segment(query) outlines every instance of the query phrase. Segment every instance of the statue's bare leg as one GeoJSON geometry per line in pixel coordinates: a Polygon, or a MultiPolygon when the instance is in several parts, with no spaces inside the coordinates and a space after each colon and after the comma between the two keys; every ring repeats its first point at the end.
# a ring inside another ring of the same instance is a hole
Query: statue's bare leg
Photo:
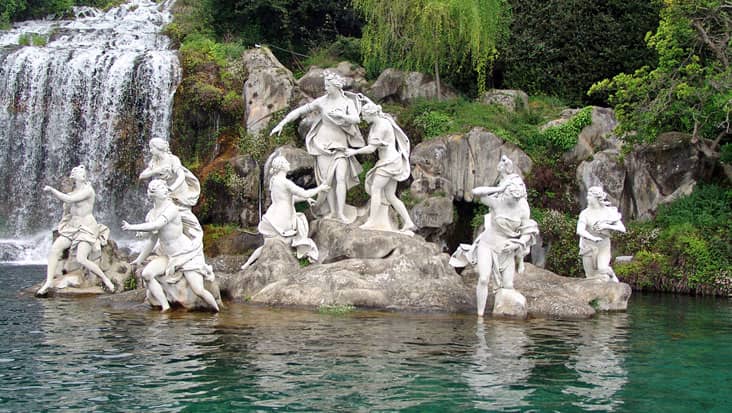
{"type": "Polygon", "coordinates": [[[386,182],[383,177],[377,175],[374,178],[370,191],[369,216],[365,223],[360,226],[360,228],[368,229],[374,226],[374,222],[375,222],[383,201],[383,192],[386,182]]]}
{"type": "Polygon", "coordinates": [[[219,312],[219,308],[214,296],[208,291],[204,287],[204,281],[202,275],[195,271],[185,271],[184,276],[188,282],[189,286],[194,293],[200,297],[212,308],[217,312],[219,312]]]}
{"type": "Polygon", "coordinates": [[[77,253],[76,258],[80,265],[84,267],[99,278],[104,284],[109,292],[114,292],[115,287],[111,280],[105,275],[99,266],[95,263],[88,259],[88,257],[92,250],[92,245],[87,242],[79,242],[77,249],[77,253]]]}
{"type": "Polygon", "coordinates": [[[405,232],[411,232],[417,229],[408,212],[404,204],[396,195],[397,181],[390,178],[384,190],[387,200],[394,208],[402,219],[403,226],[401,227],[400,231],[405,232]]]}
{"type": "Polygon", "coordinates": [[[345,216],[344,211],[346,201],[347,187],[346,179],[347,173],[347,161],[343,158],[335,160],[335,196],[335,213],[334,218],[339,220],[344,223],[349,222],[345,216]]]}
{"type": "Polygon", "coordinates": [[[264,246],[260,246],[252,253],[244,265],[241,266],[241,270],[245,270],[246,269],[254,263],[261,255],[264,246]]]}
{"type": "Polygon", "coordinates": [[[509,266],[507,264],[505,271],[501,275],[502,280],[502,284],[501,288],[506,289],[514,289],[514,284],[513,286],[515,272],[516,262],[516,257],[515,255],[510,258],[509,266]]]}
{"type": "Polygon", "coordinates": [[[58,264],[61,259],[63,252],[71,246],[72,242],[70,239],[59,235],[53,243],[48,258],[48,262],[46,279],[43,285],[36,293],[37,296],[42,296],[46,294],[49,288],[51,288],[58,264]]]}
{"type": "Polygon", "coordinates": [[[477,309],[477,313],[481,318],[484,314],[489,290],[489,283],[492,267],[491,251],[487,245],[482,245],[479,243],[477,247],[478,259],[477,265],[479,274],[479,279],[476,287],[477,309]]]}
{"type": "Polygon", "coordinates": [[[154,259],[146,265],[142,272],[142,277],[146,280],[147,288],[154,299],[159,302],[162,308],[162,312],[168,311],[170,308],[167,298],[161,286],[157,280],[156,277],[165,273],[167,265],[167,258],[163,257],[159,257],[154,259]]]}

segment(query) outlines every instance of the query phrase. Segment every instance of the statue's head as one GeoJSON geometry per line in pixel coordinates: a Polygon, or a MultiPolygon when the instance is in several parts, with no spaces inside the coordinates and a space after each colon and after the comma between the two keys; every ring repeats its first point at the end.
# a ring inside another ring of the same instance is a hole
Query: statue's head
{"type": "Polygon", "coordinates": [[[373,103],[369,102],[362,107],[361,112],[362,116],[367,120],[370,118],[378,117],[383,114],[381,106],[373,103]]]}
{"type": "Polygon", "coordinates": [[[149,182],[147,192],[149,197],[156,198],[164,198],[168,197],[170,192],[169,188],[167,184],[164,180],[158,179],[154,179],[149,182]]]}
{"type": "Polygon", "coordinates": [[[607,200],[607,193],[603,190],[602,186],[593,186],[588,189],[587,195],[587,199],[588,205],[592,204],[595,202],[600,206],[605,206],[609,204],[607,200]]]}
{"type": "Polygon", "coordinates": [[[338,89],[342,89],[345,85],[345,79],[339,75],[335,72],[326,70],[323,74],[324,81],[324,85],[326,90],[330,87],[334,87],[338,89]]]}
{"type": "Polygon", "coordinates": [[[502,155],[498,164],[497,168],[499,172],[502,172],[508,174],[514,173],[514,167],[513,163],[506,155],[502,155]]]}
{"type": "Polygon", "coordinates": [[[273,175],[281,171],[285,171],[286,172],[290,170],[290,164],[284,156],[278,155],[272,160],[270,168],[271,174],[273,175]]]}
{"type": "Polygon", "coordinates": [[[80,165],[73,168],[70,173],[70,177],[73,179],[82,181],[86,181],[87,179],[87,172],[85,166],[81,165],[80,165]]]}
{"type": "Polygon", "coordinates": [[[166,141],[162,139],[158,138],[154,138],[149,141],[149,146],[151,150],[156,150],[160,152],[168,153],[170,152],[169,143],[166,141]]]}

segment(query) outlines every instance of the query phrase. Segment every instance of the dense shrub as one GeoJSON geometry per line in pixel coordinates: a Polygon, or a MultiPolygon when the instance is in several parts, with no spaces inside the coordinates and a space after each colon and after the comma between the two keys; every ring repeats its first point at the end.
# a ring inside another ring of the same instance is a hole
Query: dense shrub
{"type": "Polygon", "coordinates": [[[538,224],[543,242],[546,252],[546,268],[560,275],[574,277],[580,277],[584,275],[582,264],[579,254],[578,238],[575,233],[577,223],[576,219],[568,215],[555,210],[548,209],[532,208],[532,217],[538,224]]]}

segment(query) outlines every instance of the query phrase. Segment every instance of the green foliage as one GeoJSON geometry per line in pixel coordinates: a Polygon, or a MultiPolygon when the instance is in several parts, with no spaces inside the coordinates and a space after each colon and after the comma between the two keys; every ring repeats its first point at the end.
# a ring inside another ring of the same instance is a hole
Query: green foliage
{"type": "Polygon", "coordinates": [[[137,279],[135,275],[131,274],[124,282],[123,289],[124,291],[128,291],[135,290],[137,287],[137,279]]]}
{"type": "MultiPolygon", "coordinates": [[[[294,125],[288,125],[289,127],[285,127],[280,135],[254,135],[247,133],[243,127],[239,127],[239,138],[237,142],[237,148],[239,153],[248,154],[258,161],[262,164],[266,161],[267,157],[277,148],[288,143],[294,144],[297,140],[296,133],[294,125]]],[[[267,128],[264,130],[271,130],[273,126],[273,122],[281,116],[275,115],[267,128]]]]}
{"type": "Polygon", "coordinates": [[[230,235],[235,232],[238,228],[238,226],[234,224],[211,224],[203,226],[204,232],[204,237],[203,242],[205,251],[208,252],[216,242],[218,240],[222,238],[230,235]]]}
{"type": "Polygon", "coordinates": [[[470,222],[470,226],[473,230],[474,233],[480,226],[484,225],[485,220],[484,216],[490,212],[489,208],[485,205],[481,204],[474,209],[474,213],[473,217],[470,222]]]}
{"type": "Polygon", "coordinates": [[[602,104],[604,96],[598,96],[589,102],[585,93],[593,83],[619,73],[632,71],[653,61],[654,53],[643,47],[642,42],[646,33],[654,28],[658,20],[659,1],[624,1],[620,0],[598,1],[554,0],[510,0],[514,18],[510,30],[510,37],[501,53],[497,67],[502,68],[504,87],[521,89],[530,94],[542,93],[560,96],[576,106],[586,103],[602,104]]]}
{"type": "Polygon", "coordinates": [[[37,46],[42,47],[46,45],[48,41],[48,37],[46,35],[34,33],[24,33],[19,36],[18,43],[21,46],[37,46]]]}
{"type": "Polygon", "coordinates": [[[560,125],[549,127],[544,131],[539,133],[535,139],[538,142],[546,142],[555,148],[562,151],[566,151],[573,148],[577,143],[577,139],[582,129],[588,126],[592,123],[592,107],[584,107],[568,121],[560,125]]]}
{"type": "Polygon", "coordinates": [[[669,257],[657,252],[652,252],[645,250],[640,250],[634,256],[632,262],[615,264],[614,269],[617,276],[624,282],[630,283],[638,288],[642,288],[654,286],[658,283],[660,279],[673,275],[669,257]]]}
{"type": "Polygon", "coordinates": [[[49,15],[62,16],[68,16],[73,6],[90,6],[105,9],[122,4],[124,0],[4,0],[0,2],[0,30],[9,28],[11,22],[32,19],[36,19],[45,17],[49,15]]]}
{"type": "Polygon", "coordinates": [[[646,37],[647,46],[658,54],[658,61],[655,67],[647,65],[630,74],[623,73],[595,84],[589,93],[609,93],[609,101],[614,107],[620,123],[619,132],[633,132],[625,135],[625,139],[632,142],[652,142],[661,132],[674,131],[691,133],[712,150],[718,150],[717,145],[730,140],[731,132],[730,118],[732,107],[732,72],[729,63],[732,53],[729,41],[729,34],[732,27],[732,12],[728,1],[710,0],[678,0],[665,2],[657,30],[646,37]]]}
{"type": "Polygon", "coordinates": [[[721,146],[720,151],[720,162],[723,163],[728,164],[732,164],[732,143],[726,143],[721,146]]]}
{"type": "Polygon", "coordinates": [[[338,36],[334,42],[330,44],[322,46],[312,51],[310,56],[302,62],[302,66],[305,70],[311,66],[326,67],[332,67],[343,61],[358,63],[362,62],[361,45],[361,39],[352,37],[338,36]]]}
{"type": "Polygon", "coordinates": [[[419,201],[411,192],[408,188],[407,190],[402,191],[399,195],[399,199],[404,203],[405,207],[409,210],[415,206],[419,201]]]}
{"type": "Polygon", "coordinates": [[[428,139],[442,135],[444,135],[450,128],[452,120],[448,114],[438,111],[427,111],[417,116],[414,120],[414,124],[422,133],[423,139],[428,139]]]}
{"type": "Polygon", "coordinates": [[[526,181],[529,204],[534,208],[552,209],[566,214],[577,215],[580,209],[575,195],[579,192],[575,175],[577,164],[569,163],[560,159],[556,160],[541,157],[537,157],[531,172],[527,177],[526,181]]]}
{"type": "Polygon", "coordinates": [[[543,210],[539,208],[532,208],[532,217],[538,224],[543,242],[548,248],[546,255],[546,268],[561,275],[573,277],[579,277],[584,275],[579,254],[578,240],[575,234],[577,222],[574,218],[555,210],[543,210]]]}
{"type": "Polygon", "coordinates": [[[426,72],[440,71],[445,74],[468,65],[476,74],[478,91],[485,90],[487,76],[502,44],[507,37],[510,18],[510,8],[505,0],[353,0],[354,7],[362,13],[367,23],[363,33],[362,46],[365,67],[373,75],[388,67],[426,72]]]}
{"type": "Polygon", "coordinates": [[[347,314],[353,312],[356,308],[352,305],[348,304],[344,304],[340,305],[336,304],[331,305],[321,304],[318,308],[318,312],[321,314],[338,315],[342,315],[347,314]]]}
{"type": "Polygon", "coordinates": [[[359,175],[359,185],[349,189],[346,195],[346,202],[351,205],[358,206],[364,205],[369,201],[370,197],[366,192],[364,183],[367,172],[372,169],[375,163],[376,159],[375,155],[371,154],[366,156],[361,156],[362,171],[359,175]]]}

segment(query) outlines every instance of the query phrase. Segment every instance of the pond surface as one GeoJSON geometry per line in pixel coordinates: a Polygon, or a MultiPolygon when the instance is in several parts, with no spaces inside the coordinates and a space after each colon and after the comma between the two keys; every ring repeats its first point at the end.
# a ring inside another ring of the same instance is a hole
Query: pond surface
{"type": "Polygon", "coordinates": [[[221,314],[175,312],[162,315],[143,306],[109,307],[93,299],[37,299],[17,292],[43,279],[45,267],[0,266],[0,278],[6,287],[0,294],[0,412],[73,410],[78,411],[356,411],[622,411],[627,412],[732,411],[732,304],[728,300],[666,295],[633,295],[627,313],[603,314],[594,319],[582,321],[535,320],[515,322],[486,319],[480,322],[473,315],[413,314],[358,311],[343,315],[232,304],[221,314]]]}

